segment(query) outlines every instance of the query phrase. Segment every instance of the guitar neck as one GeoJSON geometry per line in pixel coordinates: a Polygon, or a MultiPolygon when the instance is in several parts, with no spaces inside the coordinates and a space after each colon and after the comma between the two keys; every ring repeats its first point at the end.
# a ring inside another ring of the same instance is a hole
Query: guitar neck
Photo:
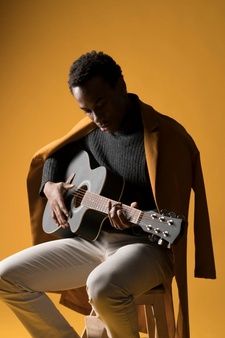
{"type": "MultiPolygon", "coordinates": [[[[92,209],[105,214],[108,214],[109,209],[108,211],[109,202],[111,202],[112,206],[119,202],[113,200],[97,194],[89,191],[86,191],[82,199],[81,204],[82,205],[90,209],[92,209]]],[[[127,218],[130,222],[135,224],[139,224],[143,216],[144,212],[127,205],[123,204],[122,203],[122,208],[127,218]]]]}
{"type": "MultiPolygon", "coordinates": [[[[157,236],[162,243],[162,239],[168,243],[169,248],[177,237],[181,230],[182,219],[177,217],[165,216],[152,210],[145,212],[127,205],[122,204],[122,209],[125,214],[126,218],[132,223],[139,226],[146,232],[157,236]]],[[[113,200],[89,191],[83,191],[76,197],[79,199],[80,205],[107,215],[108,211],[109,201],[113,205],[119,202],[113,200]]]]}

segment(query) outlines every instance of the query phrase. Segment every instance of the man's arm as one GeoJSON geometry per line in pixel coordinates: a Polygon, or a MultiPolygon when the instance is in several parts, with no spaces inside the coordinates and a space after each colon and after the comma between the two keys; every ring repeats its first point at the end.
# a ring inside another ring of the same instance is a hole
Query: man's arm
{"type": "Polygon", "coordinates": [[[45,161],[42,174],[42,179],[40,187],[40,194],[46,197],[51,206],[52,212],[52,217],[56,223],[64,228],[68,226],[67,220],[69,215],[64,202],[64,196],[67,190],[74,186],[69,182],[65,182],[65,173],[69,163],[75,155],[81,148],[82,142],[74,142],[67,145],[58,151],[56,152],[45,161]]]}

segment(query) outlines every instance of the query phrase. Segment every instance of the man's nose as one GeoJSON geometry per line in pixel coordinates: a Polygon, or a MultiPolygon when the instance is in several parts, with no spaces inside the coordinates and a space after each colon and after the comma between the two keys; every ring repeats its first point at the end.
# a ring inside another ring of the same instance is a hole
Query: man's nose
{"type": "Polygon", "coordinates": [[[101,122],[102,118],[103,117],[101,113],[97,111],[92,111],[92,114],[94,123],[98,123],[101,122]]]}

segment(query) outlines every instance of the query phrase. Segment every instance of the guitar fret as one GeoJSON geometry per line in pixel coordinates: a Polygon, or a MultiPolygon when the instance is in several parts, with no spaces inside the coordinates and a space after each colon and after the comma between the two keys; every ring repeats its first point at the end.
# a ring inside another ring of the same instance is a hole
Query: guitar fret
{"type": "Polygon", "coordinates": [[[141,211],[141,210],[136,209],[129,206],[124,206],[124,208],[127,214],[127,216],[130,221],[131,222],[135,224],[138,224],[139,222],[140,217],[142,212],[141,211]]]}
{"type": "Polygon", "coordinates": [[[104,213],[108,213],[107,207],[108,203],[108,199],[104,197],[91,192],[86,192],[82,200],[82,205],[86,206],[87,207],[104,213]]]}
{"type": "MultiPolygon", "coordinates": [[[[89,191],[87,191],[84,196],[82,200],[82,205],[83,205],[89,208],[99,211],[103,213],[108,214],[108,205],[109,201],[111,201],[113,205],[114,204],[119,202],[112,200],[105,197],[89,191]]],[[[122,209],[124,210],[129,221],[135,224],[138,224],[142,218],[143,214],[141,210],[133,208],[129,206],[125,205],[122,204],[122,209]]]]}

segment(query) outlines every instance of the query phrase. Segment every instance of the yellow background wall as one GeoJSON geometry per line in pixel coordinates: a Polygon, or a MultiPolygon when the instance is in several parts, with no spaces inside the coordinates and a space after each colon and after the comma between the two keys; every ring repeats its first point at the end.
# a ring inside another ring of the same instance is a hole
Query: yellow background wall
{"type": "MultiPolygon", "coordinates": [[[[112,55],[122,67],[129,91],[138,93],[141,99],[151,104],[158,110],[175,118],[182,123],[193,136],[201,151],[210,212],[217,265],[218,279],[214,281],[193,278],[193,246],[192,231],[190,225],[189,258],[189,282],[191,338],[219,338],[225,335],[224,306],[225,302],[224,291],[224,204],[224,178],[222,170],[224,166],[224,145],[225,49],[225,0],[219,0],[105,0],[57,0],[1,0],[1,61],[0,66],[1,82],[0,139],[1,157],[0,163],[1,177],[1,192],[0,196],[1,220],[0,259],[31,244],[25,184],[26,176],[31,156],[41,146],[62,135],[82,116],[67,88],[67,77],[68,69],[73,60],[85,52],[93,49],[102,50],[112,55]]],[[[0,337],[29,337],[22,326],[4,304],[0,303],[0,337]]],[[[71,311],[64,308],[63,311],[72,324],[77,323],[79,331],[82,326],[81,318],[71,311]]]]}

